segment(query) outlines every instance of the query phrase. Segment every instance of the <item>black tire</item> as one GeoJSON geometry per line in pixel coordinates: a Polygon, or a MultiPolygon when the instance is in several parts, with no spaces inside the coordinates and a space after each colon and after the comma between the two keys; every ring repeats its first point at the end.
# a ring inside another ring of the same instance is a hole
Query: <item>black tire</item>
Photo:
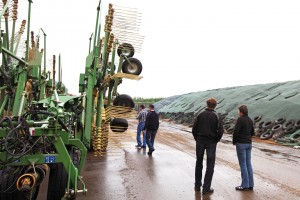
{"type": "Polygon", "coordinates": [[[289,137],[293,140],[296,141],[298,141],[298,139],[300,143],[300,133],[300,132],[297,132],[293,134],[289,137]]]}
{"type": "Polygon", "coordinates": [[[264,134],[264,130],[262,129],[258,129],[255,133],[256,136],[259,137],[262,135],[263,132],[264,134]]]}
{"type": "Polygon", "coordinates": [[[295,125],[296,129],[300,129],[300,120],[297,120],[294,125],[295,125]]]}
{"type": "Polygon", "coordinates": [[[277,124],[282,124],[287,120],[284,118],[279,118],[274,122],[277,124]]]}
{"type": "Polygon", "coordinates": [[[135,105],[133,100],[129,95],[123,94],[122,95],[118,95],[115,99],[114,98],[113,105],[117,106],[121,106],[126,107],[134,108],[135,105]]]}
{"type": "Polygon", "coordinates": [[[261,134],[260,139],[264,140],[268,140],[268,139],[272,138],[272,137],[274,133],[269,129],[268,130],[261,134]]]}
{"type": "Polygon", "coordinates": [[[128,121],[126,119],[120,118],[114,118],[110,123],[110,129],[114,132],[119,132],[117,133],[125,132],[128,128],[128,121]]]}
{"type": "Polygon", "coordinates": [[[258,127],[260,129],[261,129],[263,125],[263,124],[266,122],[263,121],[259,122],[258,127]]]}
{"type": "Polygon", "coordinates": [[[134,57],[133,56],[135,52],[134,48],[131,44],[127,43],[124,43],[120,45],[119,46],[117,50],[117,55],[118,53],[119,57],[122,55],[126,56],[128,58],[134,57]]]}
{"type": "Polygon", "coordinates": [[[273,134],[272,138],[275,140],[282,137],[282,136],[286,134],[285,133],[282,129],[281,131],[277,131],[277,132],[273,134]]]}
{"type": "Polygon", "coordinates": [[[282,128],[285,129],[289,128],[290,126],[294,126],[295,122],[295,120],[289,120],[284,123],[282,128]]]}
{"type": "Polygon", "coordinates": [[[224,126],[223,124],[223,128],[226,130],[230,128],[230,125],[229,124],[225,124],[224,126]]]}
{"type": "Polygon", "coordinates": [[[266,121],[262,126],[263,129],[268,130],[266,129],[271,129],[275,124],[275,122],[273,121],[266,121]]]}
{"type": "Polygon", "coordinates": [[[142,64],[138,59],[134,58],[129,58],[129,59],[124,61],[122,65],[122,72],[124,73],[136,75],[140,75],[142,71],[142,64]]]}
{"type": "MultiPolygon", "coordinates": [[[[47,200],[58,200],[62,198],[65,194],[65,189],[67,188],[68,180],[68,175],[62,163],[58,163],[54,164],[50,164],[50,170],[48,187],[47,200]]],[[[78,167],[80,158],[79,154],[74,151],[74,149],[70,149],[69,152],[71,158],[75,166],[78,167]]],[[[73,196],[75,197],[68,198],[70,199],[74,199],[77,197],[73,196]]]]}
{"type": "Polygon", "coordinates": [[[50,170],[48,187],[47,200],[56,200],[60,199],[64,196],[65,192],[65,190],[67,187],[68,179],[68,175],[62,163],[57,163],[55,164],[51,164],[50,166],[50,170]]]}
{"type": "Polygon", "coordinates": [[[13,167],[8,167],[1,170],[0,171],[0,199],[3,200],[26,200],[27,198],[17,189],[16,184],[17,179],[18,179],[20,174],[13,172],[15,171],[13,167]]]}
{"type": "Polygon", "coordinates": [[[275,133],[281,130],[282,130],[282,124],[278,124],[274,126],[273,126],[271,130],[275,133]]]}
{"type": "Polygon", "coordinates": [[[254,119],[254,123],[260,122],[259,121],[263,118],[261,116],[256,116],[254,119]]]}
{"type": "Polygon", "coordinates": [[[290,126],[284,130],[284,134],[291,134],[295,132],[296,131],[296,127],[294,126],[290,126]]]}

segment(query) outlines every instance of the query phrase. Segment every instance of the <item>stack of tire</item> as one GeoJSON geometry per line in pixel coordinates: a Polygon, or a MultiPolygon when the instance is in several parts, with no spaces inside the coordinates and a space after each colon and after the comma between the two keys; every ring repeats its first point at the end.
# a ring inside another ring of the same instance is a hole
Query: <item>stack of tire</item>
{"type": "Polygon", "coordinates": [[[284,136],[285,135],[294,133],[296,130],[300,129],[300,120],[296,121],[292,119],[288,120],[284,118],[279,118],[276,120],[268,120],[264,121],[261,116],[258,116],[254,118],[255,131],[255,135],[261,139],[264,140],[272,139],[275,140],[284,136]]]}
{"type": "Polygon", "coordinates": [[[223,127],[227,134],[233,134],[235,123],[235,122],[234,118],[226,118],[226,115],[224,114],[222,115],[218,115],[221,117],[218,119],[222,119],[223,121],[223,127]]]}
{"type": "MultiPolygon", "coordinates": [[[[118,46],[117,52],[119,56],[124,58],[124,62],[122,64],[122,72],[125,73],[135,75],[140,75],[142,71],[142,66],[141,62],[137,59],[133,57],[135,52],[134,48],[131,44],[127,43],[124,43],[118,46]]],[[[113,118],[110,123],[110,127],[113,132],[119,132],[117,133],[125,132],[128,128],[128,122],[126,119],[120,118],[113,118]]],[[[125,94],[120,94],[122,95],[119,95],[114,99],[113,104],[115,106],[120,106],[134,108],[135,105],[133,100],[130,96],[125,94]]]]}

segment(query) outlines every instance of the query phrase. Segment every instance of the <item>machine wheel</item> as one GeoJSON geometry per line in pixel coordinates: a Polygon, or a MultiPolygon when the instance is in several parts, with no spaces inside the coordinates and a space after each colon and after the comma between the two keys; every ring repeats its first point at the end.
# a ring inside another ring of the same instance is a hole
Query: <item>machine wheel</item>
{"type": "Polygon", "coordinates": [[[110,127],[113,132],[125,132],[128,128],[128,121],[126,119],[120,118],[114,118],[110,123],[110,127]]]}
{"type": "Polygon", "coordinates": [[[124,43],[120,45],[119,46],[117,50],[117,54],[119,55],[119,58],[122,54],[128,58],[134,57],[133,56],[135,52],[134,48],[131,44],[127,43],[124,43]]]}
{"type": "MultiPolygon", "coordinates": [[[[61,199],[65,194],[65,189],[67,188],[68,180],[68,175],[62,163],[58,163],[50,165],[50,170],[48,188],[47,200],[54,200],[61,199]]],[[[74,165],[78,167],[79,162],[80,158],[79,154],[77,153],[72,149],[68,151],[70,152],[69,153],[74,165]]],[[[72,199],[72,200],[76,199],[75,195],[74,197],[68,199],[72,199]]]]}
{"type": "Polygon", "coordinates": [[[126,107],[134,108],[135,105],[133,100],[129,95],[123,94],[122,95],[118,95],[115,99],[114,98],[113,105],[117,106],[121,106],[126,107]]]}
{"type": "Polygon", "coordinates": [[[138,59],[134,58],[129,58],[129,59],[124,61],[122,65],[122,72],[125,73],[130,74],[137,75],[141,74],[142,70],[142,64],[138,59]]]}
{"type": "Polygon", "coordinates": [[[3,200],[24,200],[28,199],[16,188],[16,182],[20,174],[14,173],[14,168],[10,167],[8,167],[0,171],[0,199],[3,200]]]}

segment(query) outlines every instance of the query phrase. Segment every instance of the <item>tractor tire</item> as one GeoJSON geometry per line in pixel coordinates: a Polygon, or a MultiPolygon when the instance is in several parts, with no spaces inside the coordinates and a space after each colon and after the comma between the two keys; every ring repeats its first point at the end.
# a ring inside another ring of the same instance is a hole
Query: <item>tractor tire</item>
{"type": "Polygon", "coordinates": [[[256,116],[253,121],[254,121],[254,123],[260,122],[259,121],[263,118],[260,116],[256,116]]]}
{"type": "Polygon", "coordinates": [[[134,108],[135,105],[133,100],[129,95],[123,94],[122,95],[118,95],[115,99],[114,98],[113,105],[117,106],[121,106],[126,107],[134,108]]]}
{"type": "Polygon", "coordinates": [[[294,125],[295,125],[296,129],[300,129],[300,120],[297,120],[294,125]]]}
{"type": "Polygon", "coordinates": [[[58,163],[49,165],[50,166],[50,170],[48,187],[47,200],[57,200],[62,198],[65,194],[65,190],[67,187],[68,179],[68,175],[62,163],[58,163]]]}
{"type": "Polygon", "coordinates": [[[294,126],[290,126],[284,130],[284,134],[291,134],[295,132],[296,131],[296,127],[294,126]]]}
{"type": "Polygon", "coordinates": [[[273,126],[271,130],[275,133],[281,130],[282,130],[282,124],[278,124],[274,126],[273,126]]]}
{"type": "Polygon", "coordinates": [[[120,118],[114,118],[110,123],[110,129],[114,132],[119,132],[117,133],[125,132],[128,128],[128,121],[126,119],[120,118]]]}
{"type": "Polygon", "coordinates": [[[0,199],[3,200],[26,200],[27,198],[18,190],[16,186],[16,182],[19,177],[20,174],[14,173],[13,174],[14,169],[12,167],[8,167],[1,170],[0,171],[0,199]]]}
{"type": "Polygon", "coordinates": [[[255,131],[255,136],[260,137],[264,132],[264,130],[262,129],[257,129],[259,130],[255,131]]]}
{"type": "Polygon", "coordinates": [[[294,126],[295,122],[295,120],[289,120],[284,123],[282,128],[285,129],[290,128],[288,127],[294,126]]]}
{"type": "MultiPolygon", "coordinates": [[[[62,198],[65,194],[68,182],[68,175],[64,167],[63,163],[57,163],[55,164],[51,164],[50,166],[50,170],[48,188],[47,200],[58,200],[62,198]]],[[[80,159],[80,157],[78,153],[77,153],[73,150],[69,150],[69,153],[74,165],[78,167],[80,159]]],[[[77,198],[74,196],[70,198],[69,199],[73,200],[77,198]]]]}
{"type": "Polygon", "coordinates": [[[136,75],[140,75],[142,71],[142,64],[138,59],[134,58],[129,58],[129,59],[124,61],[122,65],[122,72],[124,73],[136,75]]]}
{"type": "Polygon", "coordinates": [[[262,127],[264,130],[271,129],[275,124],[275,122],[273,121],[266,121],[262,126],[262,127]]]}
{"type": "Polygon", "coordinates": [[[272,138],[272,137],[274,133],[269,129],[268,130],[261,134],[260,139],[264,140],[268,140],[268,139],[272,138]]]}
{"type": "Polygon", "coordinates": [[[260,121],[257,126],[260,130],[265,122],[264,121],[260,121]]]}
{"type": "Polygon", "coordinates": [[[122,54],[123,55],[127,57],[128,58],[134,57],[133,56],[135,52],[134,48],[131,44],[127,43],[124,43],[120,45],[119,46],[117,50],[117,54],[118,54],[120,58],[122,54]]]}
{"type": "Polygon", "coordinates": [[[277,132],[273,134],[272,139],[277,140],[279,138],[280,138],[285,135],[285,132],[281,130],[282,131],[277,131],[277,132]]]}
{"type": "Polygon", "coordinates": [[[279,118],[274,122],[277,124],[282,124],[287,120],[284,118],[279,118]]]}

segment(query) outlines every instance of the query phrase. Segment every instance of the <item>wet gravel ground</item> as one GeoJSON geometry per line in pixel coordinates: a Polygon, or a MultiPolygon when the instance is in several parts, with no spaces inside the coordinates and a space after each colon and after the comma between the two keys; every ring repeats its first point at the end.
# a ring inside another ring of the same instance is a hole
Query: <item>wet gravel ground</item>
{"type": "Polygon", "coordinates": [[[282,199],[295,200],[300,198],[300,150],[273,144],[264,143],[260,141],[253,141],[252,161],[254,172],[255,187],[253,191],[237,191],[233,188],[241,184],[240,173],[235,147],[231,143],[231,135],[224,135],[217,148],[217,157],[215,171],[212,183],[215,192],[210,195],[203,195],[199,192],[194,192],[193,188],[194,180],[195,152],[195,142],[190,132],[191,128],[166,122],[161,122],[160,128],[155,143],[155,150],[152,156],[147,155],[148,149],[138,149],[134,147],[136,145],[135,136],[136,121],[131,120],[129,129],[126,134],[118,135],[112,135],[109,144],[108,152],[106,156],[96,157],[90,152],[82,175],[89,192],[85,195],[79,193],[76,199],[85,200],[154,200],[163,200],[218,199],[245,199],[249,200],[282,199]]]}

